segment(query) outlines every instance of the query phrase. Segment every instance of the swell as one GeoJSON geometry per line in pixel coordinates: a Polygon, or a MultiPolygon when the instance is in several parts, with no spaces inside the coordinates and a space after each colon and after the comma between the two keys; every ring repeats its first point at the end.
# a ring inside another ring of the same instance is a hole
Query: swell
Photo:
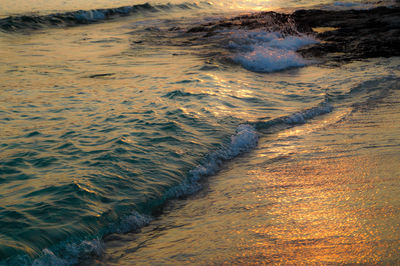
{"type": "Polygon", "coordinates": [[[152,5],[148,3],[135,5],[104,9],[82,10],[45,15],[31,15],[11,16],[6,18],[0,19],[0,30],[7,32],[26,30],[33,30],[50,27],[67,27],[84,25],[109,20],[114,18],[149,12],[154,12],[167,11],[175,9],[179,9],[183,10],[190,9],[197,9],[202,7],[206,3],[195,4],[197,3],[166,4],[152,5]]]}

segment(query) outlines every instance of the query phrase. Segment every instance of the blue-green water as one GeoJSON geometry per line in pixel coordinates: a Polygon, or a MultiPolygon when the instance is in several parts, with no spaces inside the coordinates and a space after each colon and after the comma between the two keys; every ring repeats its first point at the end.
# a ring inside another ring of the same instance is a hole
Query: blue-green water
{"type": "MultiPolygon", "coordinates": [[[[303,124],[307,124],[321,116],[330,115],[335,118],[325,123],[334,124],[338,117],[344,117],[357,107],[367,105],[399,88],[399,58],[378,59],[341,66],[320,65],[318,61],[304,59],[294,52],[299,47],[319,41],[310,36],[283,36],[280,32],[246,31],[223,31],[208,39],[186,31],[196,25],[248,10],[259,10],[262,4],[237,3],[236,7],[224,12],[224,4],[202,3],[132,5],[127,8],[75,12],[74,6],[44,7],[39,14],[39,21],[12,24],[13,30],[0,31],[0,264],[74,264],[88,256],[100,256],[107,245],[101,240],[108,235],[135,231],[150,223],[168,200],[189,196],[200,190],[207,178],[212,178],[233,159],[256,148],[265,136],[303,124]],[[54,11],[61,12],[59,24],[51,27],[54,11]]],[[[273,8],[296,8],[303,5],[293,3],[283,6],[276,3],[273,8]]],[[[323,6],[327,8],[355,6],[341,3],[323,6]]],[[[87,10],[111,7],[94,3],[87,10]]],[[[17,12],[10,9],[3,16],[17,12]]],[[[316,3],[308,2],[302,6],[309,6],[316,3]]]]}

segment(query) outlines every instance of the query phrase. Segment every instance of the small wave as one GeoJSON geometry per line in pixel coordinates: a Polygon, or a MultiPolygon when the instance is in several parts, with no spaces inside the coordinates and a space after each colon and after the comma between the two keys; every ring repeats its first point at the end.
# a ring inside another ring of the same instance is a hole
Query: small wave
{"type": "MultiPolygon", "coordinates": [[[[235,134],[231,136],[229,143],[209,155],[196,167],[190,171],[185,181],[167,190],[161,198],[157,200],[157,206],[169,200],[184,197],[195,193],[201,189],[200,179],[216,174],[224,163],[244,153],[253,150],[257,145],[259,136],[257,130],[276,125],[293,125],[305,123],[309,119],[331,112],[333,107],[326,103],[319,104],[319,106],[276,119],[264,122],[242,124],[237,127],[235,134]]],[[[69,240],[61,243],[57,246],[43,249],[40,256],[34,260],[27,255],[22,255],[12,258],[4,263],[7,265],[73,265],[77,264],[83,260],[102,255],[104,248],[104,244],[100,237],[113,233],[121,233],[134,232],[147,225],[153,220],[152,216],[133,211],[132,213],[121,218],[118,222],[111,225],[106,228],[93,239],[75,240],[69,240]]],[[[146,211],[151,213],[151,210],[146,211]]]]}
{"type": "Polygon", "coordinates": [[[400,89],[400,79],[394,75],[390,75],[379,78],[376,78],[369,80],[364,81],[351,88],[347,93],[336,95],[328,95],[328,97],[334,101],[349,101],[353,109],[353,112],[369,108],[389,95],[394,91],[400,89]]]}
{"type": "Polygon", "coordinates": [[[166,196],[168,198],[178,198],[192,194],[201,189],[201,185],[197,182],[202,178],[213,175],[217,172],[225,161],[232,159],[245,152],[252,150],[258,144],[258,135],[254,126],[247,124],[242,124],[237,129],[235,135],[231,136],[230,144],[210,154],[204,162],[199,165],[194,169],[190,171],[189,176],[186,181],[177,186],[172,188],[167,191],[166,196]]]}
{"type": "Polygon", "coordinates": [[[303,124],[308,120],[320,115],[325,114],[332,112],[333,108],[331,105],[328,104],[308,109],[302,112],[299,112],[285,118],[284,117],[284,122],[287,124],[292,125],[299,124],[303,124]]]}
{"type": "MultiPolygon", "coordinates": [[[[103,251],[103,244],[101,236],[113,233],[124,233],[136,231],[150,223],[153,218],[149,215],[144,214],[134,211],[131,214],[123,217],[116,223],[109,226],[100,233],[97,238],[91,240],[87,239],[78,241],[71,240],[58,244],[57,246],[43,249],[40,256],[34,260],[27,255],[22,255],[11,258],[6,261],[0,261],[1,266],[3,262],[6,265],[74,265],[87,258],[94,256],[100,256],[103,251]]],[[[198,166],[189,172],[187,180],[179,185],[171,188],[165,193],[163,197],[157,200],[157,206],[170,199],[177,198],[195,193],[201,188],[199,181],[201,178],[215,174],[224,162],[254,148],[257,144],[258,138],[257,133],[254,127],[250,125],[240,125],[237,129],[236,134],[232,136],[229,144],[212,153],[198,166]]]]}
{"type": "MultiPolygon", "coordinates": [[[[60,254],[59,256],[49,249],[44,249],[42,252],[42,256],[34,260],[32,263],[33,266],[56,265],[74,265],[78,263],[78,259],[91,256],[99,256],[103,253],[104,245],[102,241],[98,239],[92,240],[85,240],[78,244],[72,243],[66,244],[62,249],[62,257],[60,254]]],[[[27,260],[28,264],[30,264],[27,260]]]]}
{"type": "MultiPolygon", "coordinates": [[[[35,266],[54,265],[75,265],[88,258],[101,256],[104,250],[104,242],[99,238],[92,239],[88,239],[80,241],[66,241],[54,247],[43,249],[40,256],[34,260],[27,255],[20,255],[4,261],[0,261],[0,265],[31,265],[35,266]]],[[[151,222],[152,217],[138,213],[135,211],[121,219],[119,223],[109,227],[108,229],[108,233],[124,233],[138,230],[151,222]]]]}
{"type": "Polygon", "coordinates": [[[313,38],[304,35],[294,36],[285,36],[281,33],[275,32],[264,32],[258,31],[256,32],[241,32],[234,35],[232,40],[229,45],[229,48],[238,52],[233,58],[233,60],[241,65],[246,69],[251,71],[264,73],[278,71],[294,67],[302,67],[312,62],[303,58],[295,52],[301,47],[318,42],[313,38]]]}
{"type": "Polygon", "coordinates": [[[236,130],[236,134],[231,136],[229,144],[212,153],[200,164],[195,168],[189,172],[188,178],[182,183],[168,190],[165,195],[165,199],[178,198],[187,196],[193,194],[201,189],[201,184],[198,182],[203,178],[216,174],[220,169],[224,162],[228,161],[246,152],[250,151],[256,147],[258,142],[258,135],[257,130],[268,128],[279,125],[294,126],[298,124],[304,124],[308,120],[324,114],[332,112],[333,108],[329,103],[321,103],[320,105],[309,109],[286,116],[267,121],[244,124],[239,125],[236,130]]]}
{"type": "Polygon", "coordinates": [[[5,265],[26,266],[30,265],[35,266],[50,266],[48,265],[57,266],[65,266],[74,265],[78,264],[80,259],[87,258],[94,256],[99,256],[103,253],[104,247],[102,240],[98,239],[92,240],[84,240],[78,244],[72,243],[63,244],[62,247],[57,248],[57,251],[53,251],[47,248],[43,249],[41,256],[33,260],[29,256],[25,255],[20,255],[5,261],[0,261],[0,265],[5,265]]]}
{"type": "Polygon", "coordinates": [[[196,97],[196,98],[200,99],[207,96],[207,94],[205,93],[197,93],[186,92],[182,90],[175,90],[169,92],[162,96],[171,99],[182,99],[188,97],[188,98],[192,97],[196,97]]]}
{"type": "Polygon", "coordinates": [[[185,3],[177,5],[168,4],[162,5],[152,5],[147,3],[145,4],[140,4],[136,5],[105,9],[87,10],[82,10],[69,12],[44,15],[33,15],[11,16],[6,18],[0,19],[0,29],[7,32],[30,29],[31,30],[49,27],[63,27],[83,25],[102,21],[118,17],[131,15],[136,13],[151,12],[156,12],[174,9],[189,9],[200,8],[201,6],[195,3],[185,3]]]}
{"type": "Polygon", "coordinates": [[[269,129],[275,126],[293,126],[299,124],[303,124],[307,122],[307,120],[317,117],[317,116],[329,113],[333,111],[333,106],[328,103],[323,102],[318,106],[299,112],[286,116],[266,121],[261,121],[255,122],[255,128],[260,130],[265,129],[269,129]]]}
{"type": "Polygon", "coordinates": [[[136,231],[145,226],[149,224],[153,219],[151,216],[141,214],[135,211],[129,215],[123,218],[120,223],[115,230],[110,230],[120,233],[125,233],[133,231],[136,231]]]}

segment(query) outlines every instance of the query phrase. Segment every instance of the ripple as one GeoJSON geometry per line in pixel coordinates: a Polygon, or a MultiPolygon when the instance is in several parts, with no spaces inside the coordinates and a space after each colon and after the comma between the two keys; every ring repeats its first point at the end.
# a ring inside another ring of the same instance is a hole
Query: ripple
{"type": "Polygon", "coordinates": [[[35,166],[41,168],[47,167],[54,164],[54,163],[58,161],[58,159],[54,157],[43,157],[35,159],[29,161],[35,166]]]}
{"type": "Polygon", "coordinates": [[[186,92],[182,90],[176,90],[169,92],[162,96],[171,99],[179,99],[183,100],[186,97],[194,97],[198,99],[201,99],[208,96],[208,94],[202,93],[198,94],[194,93],[186,92]]]}
{"type": "Polygon", "coordinates": [[[28,138],[37,136],[41,135],[41,133],[37,131],[32,131],[34,132],[31,132],[24,136],[28,138]]]}

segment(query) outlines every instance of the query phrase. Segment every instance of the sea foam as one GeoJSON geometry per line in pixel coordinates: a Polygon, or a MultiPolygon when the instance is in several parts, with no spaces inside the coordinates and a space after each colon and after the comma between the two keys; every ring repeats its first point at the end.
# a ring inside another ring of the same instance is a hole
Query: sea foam
{"type": "Polygon", "coordinates": [[[212,153],[201,163],[197,167],[190,171],[187,180],[179,185],[172,188],[166,194],[168,198],[176,198],[192,194],[201,189],[201,185],[198,182],[201,178],[213,175],[218,171],[223,163],[224,162],[233,158],[245,152],[252,150],[258,144],[258,135],[254,126],[247,124],[241,124],[236,130],[236,134],[231,136],[230,143],[212,153]]]}
{"type": "Polygon", "coordinates": [[[234,34],[232,40],[229,44],[229,48],[233,49],[237,53],[233,56],[233,60],[237,63],[241,64],[245,69],[256,72],[271,72],[283,70],[288,68],[304,66],[312,62],[303,58],[298,54],[296,52],[299,48],[309,44],[313,44],[317,42],[314,38],[302,35],[296,36],[284,36],[283,34],[275,32],[270,33],[266,32],[239,32],[234,34]]]}
{"type": "Polygon", "coordinates": [[[42,251],[42,255],[31,263],[27,259],[23,264],[20,260],[21,265],[45,266],[46,265],[66,265],[74,265],[78,263],[80,259],[90,256],[99,256],[103,253],[104,249],[104,245],[102,240],[96,239],[91,240],[85,240],[78,244],[76,243],[69,243],[62,247],[61,252],[57,252],[63,255],[58,254],[47,248],[42,251]]]}
{"type": "MultiPolygon", "coordinates": [[[[102,255],[104,251],[104,241],[99,237],[93,239],[89,239],[78,241],[75,240],[67,241],[53,247],[43,249],[40,256],[35,259],[30,258],[28,255],[20,255],[4,262],[0,261],[0,265],[25,265],[42,266],[49,265],[60,266],[75,265],[79,263],[83,260],[94,256],[98,257],[102,255]]],[[[126,233],[132,231],[136,231],[150,223],[153,219],[150,215],[145,215],[135,211],[132,212],[132,213],[122,218],[119,223],[117,223],[109,227],[106,233],[126,233]]]]}

